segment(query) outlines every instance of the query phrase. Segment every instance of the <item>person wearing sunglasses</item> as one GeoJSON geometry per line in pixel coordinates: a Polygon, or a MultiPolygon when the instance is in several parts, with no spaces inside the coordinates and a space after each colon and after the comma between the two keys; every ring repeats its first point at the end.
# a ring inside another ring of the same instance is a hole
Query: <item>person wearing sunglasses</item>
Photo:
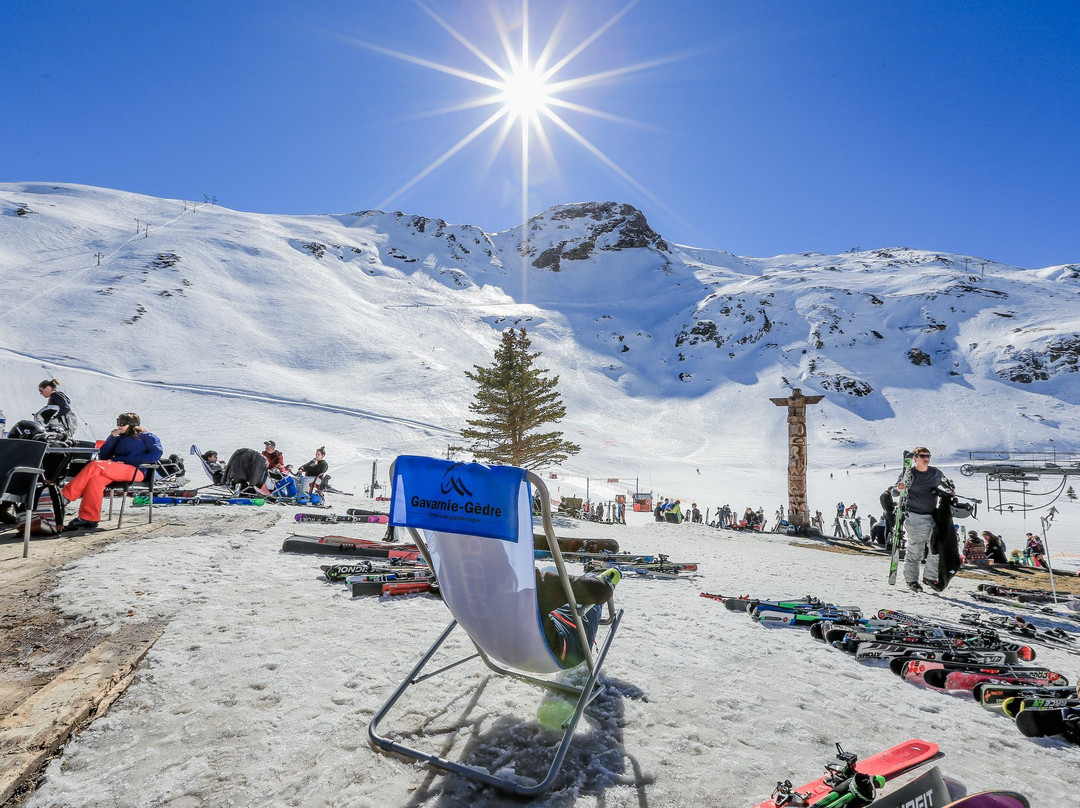
{"type": "Polygon", "coordinates": [[[158,463],[163,452],[159,438],[141,426],[141,419],[136,413],[128,412],[119,414],[116,420],[116,427],[98,450],[98,459],[89,462],[61,491],[67,501],[81,500],[78,517],[65,527],[65,531],[96,529],[100,520],[102,500],[106,486],[110,483],[132,480],[141,482],[145,477],[137,466],[148,463],[158,463]]]}
{"type": "MultiPolygon", "coordinates": [[[[929,585],[935,585],[938,577],[939,559],[936,554],[927,553],[935,526],[934,513],[938,505],[939,489],[952,490],[952,483],[946,479],[940,469],[930,465],[931,453],[926,447],[916,447],[913,452],[914,458],[910,485],[905,496],[905,510],[904,532],[906,536],[906,550],[904,570],[904,579],[910,589],[915,592],[924,591],[920,582],[920,569],[925,554],[926,562],[922,572],[922,580],[929,585]]],[[[893,489],[894,496],[905,489],[902,475],[893,489]]]]}

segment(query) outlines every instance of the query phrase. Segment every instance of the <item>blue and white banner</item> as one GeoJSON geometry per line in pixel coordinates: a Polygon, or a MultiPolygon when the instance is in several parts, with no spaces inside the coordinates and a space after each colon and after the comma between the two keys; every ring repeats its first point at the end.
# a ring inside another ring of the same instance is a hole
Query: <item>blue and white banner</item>
{"type": "MultiPolygon", "coordinates": [[[[519,534],[518,510],[522,485],[528,487],[524,469],[504,466],[488,466],[476,463],[461,463],[420,456],[401,456],[395,461],[389,524],[393,525],[472,535],[516,542],[519,534]]],[[[524,502],[531,503],[531,491],[527,491],[524,502]]]]}

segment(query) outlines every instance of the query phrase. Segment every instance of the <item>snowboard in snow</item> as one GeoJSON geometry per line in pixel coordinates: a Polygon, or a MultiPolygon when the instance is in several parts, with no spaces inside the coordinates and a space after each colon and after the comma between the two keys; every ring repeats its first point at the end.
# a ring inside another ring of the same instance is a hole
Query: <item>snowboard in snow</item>
{"type": "Polygon", "coordinates": [[[934,766],[913,780],[886,794],[879,794],[871,804],[875,808],[932,808],[945,805],[950,799],[948,788],[938,767],[934,766]]]}
{"type": "Polygon", "coordinates": [[[334,556],[352,556],[369,558],[418,560],[421,556],[419,549],[412,545],[392,545],[380,542],[360,542],[344,537],[328,536],[324,538],[294,535],[285,540],[282,547],[282,552],[312,554],[334,556]]]}
{"type": "Polygon", "coordinates": [[[1043,737],[1057,735],[1064,735],[1066,739],[1075,744],[1080,744],[1080,709],[1066,707],[1057,709],[1026,709],[1019,712],[1016,716],[1015,722],[1019,731],[1027,737],[1043,737]]]}
{"type": "MultiPolygon", "coordinates": [[[[613,539],[556,537],[561,552],[600,553],[619,553],[619,543],[613,539]]],[[[534,534],[534,550],[549,550],[548,542],[545,533],[534,534]]]]}
{"type": "Polygon", "coordinates": [[[352,516],[380,516],[389,515],[385,513],[387,512],[360,508],[349,508],[346,512],[347,515],[352,516]]]}
{"type": "Polygon", "coordinates": [[[812,805],[831,792],[834,786],[851,775],[852,770],[870,776],[879,775],[887,779],[929,760],[939,752],[937,744],[914,738],[865,759],[852,761],[851,756],[845,755],[838,749],[838,756],[844,765],[830,764],[826,776],[796,788],[791,786],[790,781],[779,783],[773,797],[758,804],[753,808],[778,808],[791,802],[778,802],[785,792],[798,795],[807,804],[812,805]]]}
{"type": "Polygon", "coordinates": [[[988,791],[966,796],[945,805],[941,808],[1032,808],[1027,798],[1017,792],[1007,791],[988,791]]]}

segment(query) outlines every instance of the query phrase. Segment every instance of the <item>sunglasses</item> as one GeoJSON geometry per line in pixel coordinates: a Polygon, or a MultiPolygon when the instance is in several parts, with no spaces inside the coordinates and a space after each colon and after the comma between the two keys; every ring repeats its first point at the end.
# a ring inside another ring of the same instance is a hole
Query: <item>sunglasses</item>
{"type": "Polygon", "coordinates": [[[930,459],[932,455],[925,453],[921,453],[914,455],[917,458],[930,459]]]}

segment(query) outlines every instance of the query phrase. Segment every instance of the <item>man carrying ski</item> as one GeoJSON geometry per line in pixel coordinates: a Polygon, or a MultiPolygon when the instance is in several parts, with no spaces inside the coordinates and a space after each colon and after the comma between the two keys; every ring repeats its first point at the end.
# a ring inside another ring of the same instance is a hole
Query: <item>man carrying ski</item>
{"type": "MultiPolygon", "coordinates": [[[[916,447],[913,452],[914,460],[911,470],[911,482],[907,489],[904,506],[906,513],[904,524],[904,532],[906,536],[906,552],[904,570],[904,579],[911,591],[920,592],[924,589],[920,584],[920,568],[925,553],[926,562],[922,577],[927,585],[935,586],[938,576],[939,557],[934,554],[927,554],[928,547],[934,528],[934,513],[937,503],[939,488],[951,490],[952,485],[938,468],[930,466],[931,452],[925,447],[916,447]]],[[[897,497],[905,488],[902,475],[892,490],[897,497]]]]}

